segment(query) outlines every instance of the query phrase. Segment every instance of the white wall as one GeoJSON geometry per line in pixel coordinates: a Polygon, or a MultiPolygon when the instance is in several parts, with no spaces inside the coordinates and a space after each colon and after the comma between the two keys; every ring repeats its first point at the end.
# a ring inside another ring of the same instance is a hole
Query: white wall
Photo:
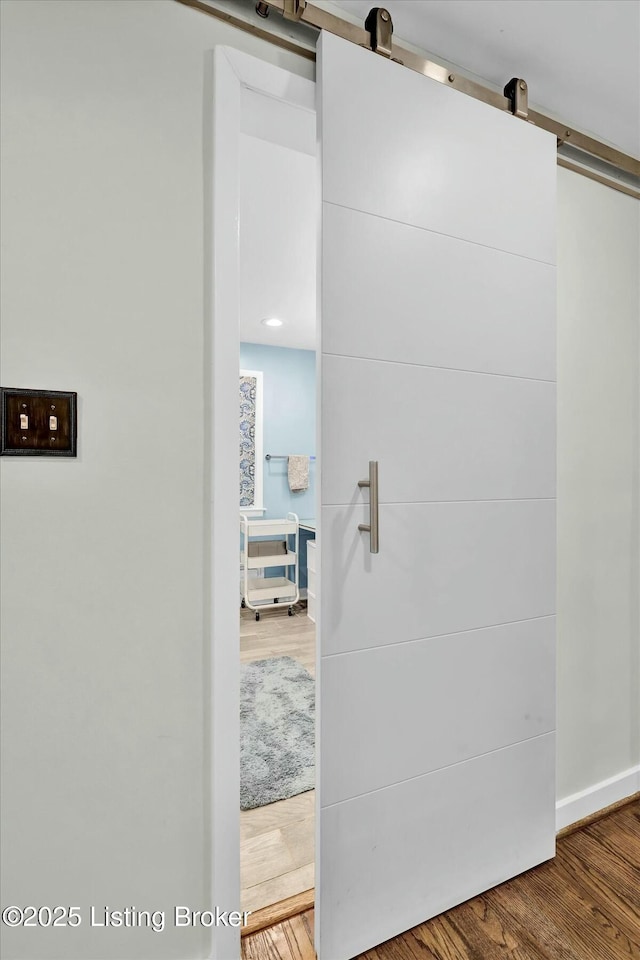
{"type": "MultiPolygon", "coordinates": [[[[2,385],[79,391],[79,458],[2,460],[3,904],[59,904],[166,909],[177,903],[210,908],[203,799],[206,763],[204,739],[203,618],[203,163],[202,115],[204,51],[225,42],[310,76],[314,66],[168,0],[2,2],[2,262],[2,385]]],[[[207,944],[202,931],[90,930],[87,915],[79,930],[3,932],[4,958],[145,958],[206,956],[207,944]]]]}
{"type": "Polygon", "coordinates": [[[638,473],[640,272],[640,202],[565,170],[559,168],[558,213],[558,771],[558,796],[562,799],[620,774],[639,763],[640,729],[638,513],[639,482],[638,473]]]}

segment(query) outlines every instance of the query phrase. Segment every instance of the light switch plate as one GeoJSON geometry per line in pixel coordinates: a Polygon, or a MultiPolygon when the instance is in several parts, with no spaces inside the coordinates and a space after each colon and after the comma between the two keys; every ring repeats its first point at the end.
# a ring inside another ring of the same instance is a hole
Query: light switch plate
{"type": "Polygon", "coordinates": [[[77,393],[73,392],[11,388],[0,388],[0,415],[1,425],[0,456],[44,456],[77,457],[77,393]]]}

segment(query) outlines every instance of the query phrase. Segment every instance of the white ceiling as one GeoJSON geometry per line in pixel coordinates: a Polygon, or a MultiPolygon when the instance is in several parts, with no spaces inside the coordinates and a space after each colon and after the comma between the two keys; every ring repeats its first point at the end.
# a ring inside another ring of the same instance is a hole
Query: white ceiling
{"type": "Polygon", "coordinates": [[[240,188],[240,333],[242,341],[315,350],[317,209],[316,200],[316,161],[314,156],[246,134],[241,137],[240,188]],[[283,320],[283,326],[278,328],[265,327],[260,321],[270,316],[283,320]]]}
{"type": "MultiPolygon", "coordinates": [[[[395,36],[432,54],[434,58],[449,61],[465,71],[501,88],[515,75],[528,81],[530,103],[576,128],[592,134],[636,156],[640,155],[640,0],[388,0],[384,4],[392,14],[395,36]]],[[[374,3],[370,0],[335,0],[331,3],[362,22],[374,3]]]]}

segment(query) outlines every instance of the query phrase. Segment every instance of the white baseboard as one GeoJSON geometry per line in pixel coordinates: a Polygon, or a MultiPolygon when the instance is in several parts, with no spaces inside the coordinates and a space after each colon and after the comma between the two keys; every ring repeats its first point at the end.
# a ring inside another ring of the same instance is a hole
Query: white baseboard
{"type": "Polygon", "coordinates": [[[556,803],[556,832],[611,805],[632,795],[640,790],[640,764],[626,770],[615,776],[595,784],[584,790],[564,798],[556,803]]]}

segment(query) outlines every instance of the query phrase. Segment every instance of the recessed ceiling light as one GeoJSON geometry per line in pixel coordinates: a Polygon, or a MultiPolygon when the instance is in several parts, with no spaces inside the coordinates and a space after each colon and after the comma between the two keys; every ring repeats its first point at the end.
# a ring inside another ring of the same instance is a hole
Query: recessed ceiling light
{"type": "Polygon", "coordinates": [[[279,327],[283,325],[283,321],[277,318],[267,318],[260,321],[263,325],[271,327],[279,327]]]}

